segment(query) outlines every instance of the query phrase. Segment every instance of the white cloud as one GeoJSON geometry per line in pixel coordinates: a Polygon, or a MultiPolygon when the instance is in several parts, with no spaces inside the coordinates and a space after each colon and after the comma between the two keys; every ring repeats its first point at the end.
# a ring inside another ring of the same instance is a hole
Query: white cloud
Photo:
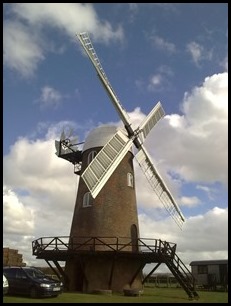
{"type": "Polygon", "coordinates": [[[163,50],[170,53],[174,53],[176,50],[176,48],[174,44],[157,35],[153,35],[151,38],[152,41],[154,46],[159,49],[162,50],[163,50]]]}
{"type": "Polygon", "coordinates": [[[49,86],[44,86],[41,90],[41,95],[37,102],[39,102],[42,109],[49,107],[57,108],[60,105],[62,97],[61,93],[60,93],[55,89],[49,86]]]}
{"type": "Polygon", "coordinates": [[[168,218],[164,220],[154,221],[153,218],[145,214],[139,214],[140,237],[167,240],[165,241],[176,243],[177,245],[176,253],[185,264],[189,265],[191,261],[195,260],[212,259],[223,259],[228,257],[228,240],[227,236],[228,230],[228,213],[227,209],[223,209],[216,207],[210,210],[204,215],[198,215],[187,219],[182,231],[176,227],[172,220],[168,218]]]}
{"type": "Polygon", "coordinates": [[[172,67],[170,67],[166,65],[163,65],[159,66],[157,70],[162,74],[168,76],[173,76],[174,74],[174,73],[171,68],[172,67]]]}
{"type": "Polygon", "coordinates": [[[128,112],[128,114],[129,118],[132,123],[132,125],[133,129],[136,129],[141,123],[145,118],[146,117],[142,112],[140,107],[136,107],[133,112],[128,112]]]}
{"type": "Polygon", "coordinates": [[[151,91],[159,89],[162,84],[163,77],[160,74],[156,74],[154,75],[150,78],[148,86],[148,90],[152,90],[151,91]]]}
{"type": "Polygon", "coordinates": [[[8,234],[17,233],[17,235],[28,235],[32,233],[33,233],[34,227],[34,219],[35,217],[33,208],[28,207],[18,199],[17,194],[4,186],[3,189],[3,222],[4,232],[8,234]]]}
{"type": "Polygon", "coordinates": [[[166,88],[170,89],[170,84],[168,80],[168,78],[173,76],[174,74],[170,67],[166,65],[162,65],[157,69],[157,73],[153,75],[149,78],[147,89],[150,91],[160,91],[165,90],[166,92],[166,88]]]}
{"type": "Polygon", "coordinates": [[[214,198],[213,193],[214,195],[216,191],[214,189],[207,186],[199,185],[198,186],[197,184],[196,189],[204,191],[207,195],[210,200],[213,200],[214,198]]]}
{"type": "MultiPolygon", "coordinates": [[[[67,122],[62,122],[56,126],[51,126],[44,138],[33,141],[24,137],[18,139],[11,149],[8,155],[4,157],[4,195],[3,193],[4,215],[4,246],[17,249],[23,254],[24,260],[29,264],[33,264],[37,261],[32,256],[31,241],[44,236],[69,235],[77,188],[78,178],[73,172],[74,166],[68,162],[57,157],[55,153],[54,139],[59,139],[60,135],[61,126],[68,124],[67,122]],[[14,171],[11,170],[13,165],[14,171]]],[[[42,130],[47,127],[43,124],[42,130]]]]}
{"type": "MultiPolygon", "coordinates": [[[[20,198],[30,205],[30,201],[35,202],[37,208],[45,206],[50,208],[55,207],[55,211],[62,210],[70,210],[73,204],[77,178],[73,172],[73,165],[58,158],[55,154],[54,138],[48,139],[38,139],[34,141],[24,138],[20,138],[16,142],[10,149],[10,153],[6,156],[4,156],[4,182],[6,186],[9,186],[13,189],[18,189],[22,191],[27,191],[26,195],[21,194],[20,198]],[[63,194],[66,194],[66,201],[63,201],[63,194]],[[14,175],[12,175],[12,165],[14,165],[14,175]]],[[[48,132],[49,137],[53,135],[49,130],[48,132]]],[[[59,139],[59,135],[56,139],[59,139]]]]}
{"type": "MultiPolygon", "coordinates": [[[[129,10],[129,17],[128,19],[130,23],[133,23],[134,22],[137,15],[139,11],[140,7],[141,6],[136,3],[130,3],[128,4],[129,10]]],[[[124,5],[123,3],[122,5],[124,5]]]]}
{"type": "Polygon", "coordinates": [[[4,64],[11,69],[18,71],[22,74],[23,77],[30,77],[34,72],[39,62],[44,59],[44,52],[41,45],[39,43],[39,37],[37,33],[32,33],[31,29],[25,26],[17,21],[5,21],[3,29],[3,54],[4,64]]]}
{"type": "Polygon", "coordinates": [[[211,60],[213,55],[212,51],[205,50],[205,48],[201,45],[197,43],[194,40],[186,45],[186,49],[191,55],[193,60],[196,65],[200,65],[198,64],[203,60],[211,60]]]}
{"type": "Polygon", "coordinates": [[[187,45],[187,51],[189,51],[192,57],[194,62],[197,63],[199,62],[202,56],[203,47],[196,43],[196,42],[192,42],[188,44],[187,45]]]}
{"type": "Polygon", "coordinates": [[[200,202],[200,201],[197,196],[189,197],[184,196],[180,198],[180,201],[181,205],[185,205],[189,207],[197,206],[200,202]]]}
{"type": "MultiPolygon", "coordinates": [[[[33,75],[40,61],[45,59],[45,55],[47,51],[54,51],[54,43],[47,39],[43,30],[50,27],[62,32],[69,37],[72,41],[76,43],[76,33],[86,31],[90,33],[93,39],[103,43],[107,43],[112,40],[119,41],[123,39],[123,29],[118,25],[117,29],[113,29],[109,21],[101,21],[97,15],[92,4],[70,3],[14,3],[7,7],[11,12],[11,18],[4,21],[3,28],[3,34],[4,62],[6,66],[17,71],[24,77],[29,77],[33,75]]],[[[58,52],[64,48],[64,46],[60,47],[56,47],[58,52]]]]}
{"type": "Polygon", "coordinates": [[[165,165],[166,169],[180,176],[182,180],[189,182],[198,182],[211,183],[220,182],[227,187],[227,178],[228,174],[227,170],[228,154],[228,73],[221,73],[206,78],[202,86],[194,88],[191,93],[186,93],[183,100],[182,107],[183,114],[166,115],[164,119],[152,130],[146,141],[146,145],[149,149],[155,158],[165,165]]]}
{"type": "Polygon", "coordinates": [[[48,25],[54,27],[63,31],[68,34],[68,36],[74,40],[74,36],[76,32],[87,31],[92,33],[93,37],[99,41],[109,42],[112,39],[119,39],[123,38],[123,33],[122,28],[118,26],[117,30],[113,30],[109,22],[101,22],[92,4],[70,3],[29,3],[31,4],[23,3],[17,3],[12,7],[12,11],[19,17],[28,21],[32,25],[41,25],[39,26],[48,25]]]}

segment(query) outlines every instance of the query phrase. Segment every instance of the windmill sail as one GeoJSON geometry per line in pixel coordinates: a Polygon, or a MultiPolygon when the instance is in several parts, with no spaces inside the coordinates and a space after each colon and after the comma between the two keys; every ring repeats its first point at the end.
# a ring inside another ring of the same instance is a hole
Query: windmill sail
{"type": "Polygon", "coordinates": [[[158,102],[152,110],[145,119],[143,123],[139,126],[139,132],[140,130],[139,136],[143,142],[144,140],[147,136],[156,123],[165,115],[164,111],[160,102],[158,102]]]}
{"type": "Polygon", "coordinates": [[[111,85],[105,73],[97,55],[94,49],[90,39],[87,33],[83,32],[84,33],[77,34],[77,36],[79,40],[87,54],[97,72],[99,77],[103,84],[120,117],[130,134],[133,132],[130,126],[128,116],[126,112],[123,108],[111,85]]]}
{"type": "Polygon", "coordinates": [[[163,205],[173,218],[180,228],[182,228],[183,222],[185,221],[184,217],[179,208],[177,204],[163,180],[157,170],[154,166],[147,152],[144,148],[143,145],[136,155],[136,158],[148,181],[163,205]]]}
{"type": "Polygon", "coordinates": [[[133,139],[130,139],[126,136],[119,130],[113,136],[108,142],[101,150],[92,161],[85,170],[81,176],[86,184],[93,198],[95,198],[106,183],[109,178],[121,161],[131,147],[132,145],[133,139]]]}
{"type": "Polygon", "coordinates": [[[112,87],[105,73],[88,35],[85,31],[84,33],[76,34],[79,40],[96,70],[99,77],[119,115],[125,127],[128,134],[128,137],[121,132],[117,132],[105,146],[101,150],[87,167],[82,175],[82,177],[93,197],[96,197],[127,152],[133,143],[138,149],[137,159],[147,179],[163,204],[167,210],[181,228],[184,218],[180,210],[167,187],[152,163],[150,158],[147,153],[142,144],[149,133],[154,126],[164,115],[164,111],[159,101],[141,125],[135,131],[131,126],[128,115],[123,108],[112,87]],[[115,141],[118,147],[114,150],[112,150],[115,141]]]}

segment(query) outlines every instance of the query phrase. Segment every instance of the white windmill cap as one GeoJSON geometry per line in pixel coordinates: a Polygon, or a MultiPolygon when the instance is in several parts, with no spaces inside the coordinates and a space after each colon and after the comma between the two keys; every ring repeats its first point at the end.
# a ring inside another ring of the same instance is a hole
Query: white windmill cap
{"type": "Polygon", "coordinates": [[[118,130],[122,130],[119,127],[110,125],[102,125],[92,130],[88,135],[85,141],[83,148],[83,152],[91,148],[98,147],[103,147],[111,138],[118,130]]]}

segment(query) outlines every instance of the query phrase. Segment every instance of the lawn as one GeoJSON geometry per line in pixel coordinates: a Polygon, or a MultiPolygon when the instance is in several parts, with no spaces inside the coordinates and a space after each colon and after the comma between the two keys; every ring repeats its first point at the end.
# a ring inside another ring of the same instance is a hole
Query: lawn
{"type": "Polygon", "coordinates": [[[143,295],[138,297],[131,297],[117,294],[107,295],[75,293],[63,293],[57,297],[53,298],[31,299],[32,298],[21,297],[5,296],[3,299],[3,303],[228,303],[228,292],[197,291],[200,297],[199,300],[189,300],[187,295],[183,289],[179,288],[151,288],[145,287],[143,295]]]}

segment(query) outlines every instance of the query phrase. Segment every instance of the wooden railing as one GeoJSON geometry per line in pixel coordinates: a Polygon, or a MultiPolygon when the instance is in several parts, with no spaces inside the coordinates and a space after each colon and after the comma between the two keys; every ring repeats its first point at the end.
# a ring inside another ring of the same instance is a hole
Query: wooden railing
{"type": "Polygon", "coordinates": [[[62,236],[58,237],[42,237],[32,241],[32,249],[33,255],[38,255],[44,251],[68,251],[72,252],[84,250],[97,251],[117,251],[115,252],[131,251],[140,253],[151,252],[164,254],[170,257],[174,257],[176,248],[176,244],[164,241],[157,239],[139,238],[135,240],[127,237],[88,237],[66,236],[62,236]]]}
{"type": "Polygon", "coordinates": [[[132,239],[128,237],[88,237],[66,236],[62,236],[58,237],[44,237],[37,239],[32,242],[32,251],[34,255],[41,257],[46,257],[51,254],[56,256],[61,254],[62,255],[76,254],[83,251],[94,252],[103,251],[107,252],[110,251],[128,255],[128,253],[133,254],[141,254],[145,256],[147,263],[151,260],[155,261],[158,258],[158,262],[154,270],[159,266],[161,262],[165,263],[187,293],[190,298],[197,298],[199,297],[195,290],[194,284],[194,279],[191,273],[188,269],[176,254],[176,244],[158,239],[154,239],[142,238],[132,239]],[[155,257],[149,256],[151,253],[155,257]],[[157,253],[158,257],[156,257],[157,253]]]}

